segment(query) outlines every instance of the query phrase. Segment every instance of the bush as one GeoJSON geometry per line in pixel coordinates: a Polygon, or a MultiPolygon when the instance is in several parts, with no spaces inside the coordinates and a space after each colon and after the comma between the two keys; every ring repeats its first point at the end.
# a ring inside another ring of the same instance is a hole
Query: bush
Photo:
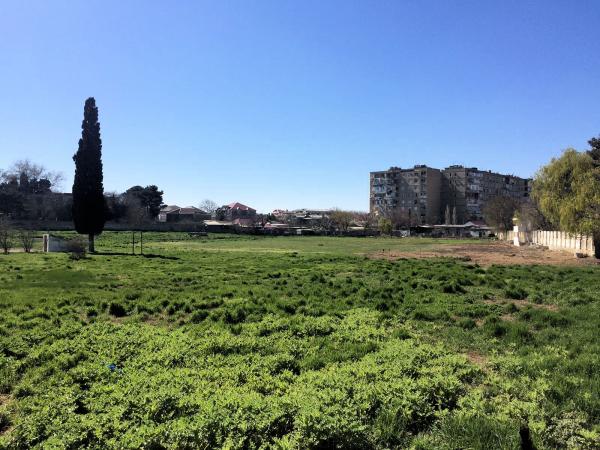
{"type": "Polygon", "coordinates": [[[1,410],[0,411],[0,433],[1,433],[8,428],[11,424],[11,422],[9,417],[7,413],[1,410]]]}
{"type": "Polygon", "coordinates": [[[208,317],[209,313],[205,310],[195,310],[191,317],[191,322],[196,324],[202,322],[208,317]]]}
{"type": "Polygon", "coordinates": [[[86,258],[86,250],[87,252],[86,243],[80,238],[75,238],[67,241],[65,246],[65,250],[70,254],[69,258],[72,260],[78,260],[86,258]]]}
{"type": "Polygon", "coordinates": [[[511,284],[505,288],[504,293],[507,298],[512,299],[518,300],[522,300],[527,298],[527,291],[525,291],[522,287],[514,285],[515,284],[511,284]]]}
{"type": "MultiPolygon", "coordinates": [[[[598,394],[598,345],[600,274],[597,267],[572,268],[491,266],[477,276],[474,269],[452,261],[424,260],[383,261],[311,251],[318,241],[310,239],[264,238],[264,247],[292,241],[311,250],[289,259],[289,252],[213,251],[207,248],[224,244],[212,240],[200,250],[153,244],[164,255],[179,254],[178,258],[95,257],[74,264],[59,255],[12,255],[0,259],[0,409],[9,415],[11,432],[0,431],[0,448],[223,448],[453,448],[519,448],[519,426],[532,421],[531,437],[538,448],[593,448],[600,402],[598,394]],[[528,292],[530,302],[538,292],[546,304],[561,308],[540,308],[504,297],[504,289],[520,287],[528,292]],[[487,281],[473,287],[468,279],[487,281]]],[[[103,233],[102,247],[116,253],[127,249],[127,233],[103,233]]]]}
{"type": "Polygon", "coordinates": [[[223,318],[225,323],[231,324],[235,324],[243,322],[246,318],[247,314],[246,310],[242,306],[237,306],[233,308],[226,310],[223,318]]]}
{"type": "Polygon", "coordinates": [[[477,327],[476,323],[473,319],[469,318],[462,318],[457,322],[458,326],[459,326],[464,329],[472,329],[477,327]]]}
{"type": "Polygon", "coordinates": [[[512,449],[520,447],[519,429],[516,423],[501,421],[492,417],[480,415],[469,416],[461,414],[453,414],[444,418],[438,426],[436,426],[432,434],[432,439],[425,440],[431,447],[425,445],[420,448],[453,449],[512,449]]]}
{"type": "Polygon", "coordinates": [[[27,253],[30,253],[33,247],[33,245],[35,237],[34,232],[30,230],[20,230],[19,233],[19,238],[22,245],[23,251],[27,253]]]}
{"type": "Polygon", "coordinates": [[[109,314],[115,317],[122,317],[127,315],[127,312],[125,308],[122,304],[115,302],[111,302],[108,309],[109,314]]]}
{"type": "Polygon", "coordinates": [[[484,326],[488,333],[494,337],[498,337],[499,338],[505,336],[508,332],[508,327],[507,323],[503,321],[496,317],[490,317],[485,321],[484,326]]]}
{"type": "Polygon", "coordinates": [[[451,282],[443,285],[442,289],[443,293],[447,293],[451,294],[458,293],[464,293],[466,292],[462,285],[456,282],[451,282]]]}

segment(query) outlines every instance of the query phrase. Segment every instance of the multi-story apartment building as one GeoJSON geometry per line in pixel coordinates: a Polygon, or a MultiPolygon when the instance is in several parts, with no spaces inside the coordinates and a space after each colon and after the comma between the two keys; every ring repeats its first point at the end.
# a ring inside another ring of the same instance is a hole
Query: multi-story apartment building
{"type": "Polygon", "coordinates": [[[444,221],[444,212],[448,206],[459,224],[471,220],[482,220],[482,210],[486,202],[492,198],[500,195],[521,199],[529,197],[530,180],[508,175],[504,175],[461,166],[451,166],[443,170],[418,165],[411,169],[404,169],[393,167],[386,171],[370,172],[370,212],[379,214],[391,211],[399,211],[411,217],[411,224],[436,224],[444,221]]]}
{"type": "Polygon", "coordinates": [[[404,169],[393,167],[386,171],[372,172],[370,176],[370,212],[400,211],[405,214],[409,222],[413,224],[439,223],[441,207],[440,203],[441,195],[442,175],[440,170],[422,165],[418,165],[411,169],[404,169]]]}
{"type": "Polygon", "coordinates": [[[488,201],[497,196],[504,196],[513,198],[518,201],[529,197],[530,187],[530,180],[510,175],[506,175],[460,166],[450,166],[442,171],[443,176],[442,191],[442,202],[444,207],[456,208],[456,216],[459,223],[463,223],[469,220],[482,220],[482,209],[488,201]]]}

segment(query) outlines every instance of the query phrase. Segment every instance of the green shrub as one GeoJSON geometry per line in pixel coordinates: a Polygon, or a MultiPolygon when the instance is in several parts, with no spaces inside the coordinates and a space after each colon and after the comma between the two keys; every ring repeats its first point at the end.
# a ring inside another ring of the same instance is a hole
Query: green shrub
{"type": "MultiPolygon", "coordinates": [[[[196,244],[184,234],[148,233],[144,236],[157,258],[97,255],[65,270],[65,255],[39,254],[6,256],[0,265],[0,406],[11,430],[0,434],[0,448],[503,448],[518,448],[518,425],[530,416],[534,443],[540,448],[594,448],[600,411],[600,364],[597,331],[600,326],[600,279],[598,267],[494,266],[484,269],[445,260],[411,260],[385,261],[368,258],[369,250],[383,239],[321,238],[212,237],[196,244]],[[505,289],[518,289],[561,309],[501,304],[505,289]],[[112,305],[117,303],[127,320],[113,320],[112,305]]],[[[130,247],[125,234],[105,232],[97,240],[99,251],[121,253],[130,247]]],[[[444,240],[408,239],[385,240],[387,247],[445,245],[444,240]]]]}
{"type": "Polygon", "coordinates": [[[237,324],[246,320],[247,312],[244,307],[240,306],[235,307],[226,309],[224,313],[223,318],[224,322],[230,324],[237,324]]]}
{"type": "Polygon", "coordinates": [[[527,291],[521,287],[513,284],[511,284],[505,288],[504,293],[505,296],[510,299],[521,300],[527,298],[527,291]]]}
{"type": "Polygon", "coordinates": [[[504,421],[492,417],[480,415],[466,415],[458,413],[444,417],[431,434],[420,441],[418,448],[430,448],[451,450],[472,449],[504,449],[509,450],[520,448],[519,428],[517,423],[504,421]]]}
{"type": "Polygon", "coordinates": [[[473,319],[469,318],[461,318],[457,323],[458,326],[464,329],[469,330],[477,327],[476,323],[473,319]]]}
{"type": "Polygon", "coordinates": [[[8,413],[0,408],[0,434],[4,432],[11,424],[11,421],[8,413]]]}
{"type": "Polygon", "coordinates": [[[197,310],[192,313],[191,318],[191,322],[197,324],[203,322],[208,316],[209,315],[208,311],[204,310],[197,310]]]}
{"type": "Polygon", "coordinates": [[[447,293],[453,294],[458,293],[464,293],[466,292],[462,285],[456,282],[450,282],[445,284],[444,284],[442,288],[442,292],[447,293]]]}
{"type": "Polygon", "coordinates": [[[491,336],[499,338],[505,336],[508,332],[508,324],[496,317],[489,317],[484,323],[484,328],[491,336]]]}
{"type": "Polygon", "coordinates": [[[123,305],[121,303],[117,302],[111,302],[109,305],[108,309],[108,313],[113,316],[116,317],[123,317],[127,315],[127,311],[123,305]]]}

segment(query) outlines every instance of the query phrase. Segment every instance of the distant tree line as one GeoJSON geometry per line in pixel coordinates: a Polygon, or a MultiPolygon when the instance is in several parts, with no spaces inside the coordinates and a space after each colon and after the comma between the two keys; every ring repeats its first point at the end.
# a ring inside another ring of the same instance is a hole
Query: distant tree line
{"type": "Polygon", "coordinates": [[[19,160],[6,170],[0,170],[0,215],[6,218],[38,220],[39,219],[70,220],[71,214],[71,206],[58,191],[63,178],[60,173],[48,171],[45,167],[27,160],[19,160]]]}
{"type": "MultiPolygon", "coordinates": [[[[372,229],[376,227],[376,220],[375,215],[368,213],[359,211],[345,210],[338,208],[334,208],[330,210],[321,212],[319,220],[311,220],[310,224],[306,224],[301,220],[299,221],[293,217],[283,220],[291,226],[306,226],[311,228],[318,232],[331,235],[342,235],[347,233],[351,228],[372,229]]],[[[275,216],[269,215],[264,217],[270,221],[278,221],[275,216]]]]}
{"type": "Polygon", "coordinates": [[[136,185],[121,193],[110,193],[106,194],[107,210],[107,220],[132,223],[152,221],[156,219],[163,204],[163,192],[155,185],[149,185],[144,187],[136,185]]]}
{"type": "MultiPolygon", "coordinates": [[[[42,165],[27,160],[16,161],[10,168],[0,171],[0,215],[6,219],[27,220],[33,221],[40,220],[73,221],[73,199],[69,193],[63,194],[59,190],[63,177],[60,173],[49,171],[42,165]]],[[[133,220],[154,220],[158,216],[163,200],[163,192],[155,185],[142,186],[136,185],[121,193],[112,192],[104,194],[105,200],[104,211],[106,221],[112,221],[125,222],[133,220]]]]}

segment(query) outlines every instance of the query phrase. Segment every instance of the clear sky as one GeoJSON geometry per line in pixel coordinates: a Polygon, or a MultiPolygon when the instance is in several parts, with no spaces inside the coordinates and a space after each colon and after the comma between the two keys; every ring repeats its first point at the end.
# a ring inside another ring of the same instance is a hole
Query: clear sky
{"type": "Polygon", "coordinates": [[[456,163],[531,177],[539,166],[569,146],[585,149],[588,138],[600,134],[600,0],[556,1],[299,0],[247,1],[0,0],[0,168],[9,166],[15,159],[28,158],[65,174],[64,191],[70,191],[74,166],[71,158],[77,147],[85,98],[96,97],[102,130],[105,191],[122,191],[135,184],[156,184],[165,191],[165,202],[186,206],[210,198],[222,204],[239,201],[266,212],[275,208],[332,207],[367,210],[369,171],[422,163],[441,168],[456,163]]]}

